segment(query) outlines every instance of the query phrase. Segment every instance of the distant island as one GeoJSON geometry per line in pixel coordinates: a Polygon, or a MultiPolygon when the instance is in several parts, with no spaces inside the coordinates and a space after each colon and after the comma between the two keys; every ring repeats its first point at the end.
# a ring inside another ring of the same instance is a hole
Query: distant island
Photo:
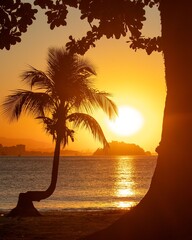
{"type": "Polygon", "coordinates": [[[135,144],[126,143],[122,142],[112,141],[113,142],[109,143],[109,148],[105,149],[101,148],[99,148],[95,151],[93,155],[127,155],[150,155],[152,154],[148,151],[145,151],[139,146],[135,144]]]}

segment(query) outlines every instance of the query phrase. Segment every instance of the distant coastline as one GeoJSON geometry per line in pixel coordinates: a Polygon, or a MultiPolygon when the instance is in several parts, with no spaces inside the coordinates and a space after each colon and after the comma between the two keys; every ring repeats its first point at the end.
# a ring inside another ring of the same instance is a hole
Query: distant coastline
{"type": "MultiPolygon", "coordinates": [[[[145,150],[139,146],[135,144],[126,143],[122,142],[112,141],[113,142],[109,143],[109,148],[98,148],[95,152],[91,153],[86,153],[78,151],[72,150],[61,150],[60,156],[83,156],[92,155],[94,156],[111,155],[151,155],[151,152],[145,150]]],[[[53,156],[53,150],[49,151],[31,150],[26,150],[26,146],[23,144],[19,144],[12,146],[4,146],[0,143],[0,156],[53,156]]]]}
{"type": "MultiPolygon", "coordinates": [[[[53,156],[53,151],[48,152],[44,151],[28,151],[26,150],[26,146],[22,144],[20,144],[13,146],[3,146],[1,143],[0,145],[0,156],[53,156]]],[[[82,153],[77,151],[71,150],[61,150],[61,156],[79,156],[84,154],[82,153]]],[[[84,155],[86,155],[85,153],[84,155]]]]}

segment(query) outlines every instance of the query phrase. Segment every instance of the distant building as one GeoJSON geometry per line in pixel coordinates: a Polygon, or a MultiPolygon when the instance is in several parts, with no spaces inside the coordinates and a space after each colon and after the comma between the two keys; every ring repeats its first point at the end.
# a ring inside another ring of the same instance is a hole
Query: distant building
{"type": "Polygon", "coordinates": [[[20,144],[15,146],[3,146],[1,143],[0,146],[0,155],[4,155],[15,156],[19,156],[24,155],[26,151],[25,149],[25,145],[20,144]]]}

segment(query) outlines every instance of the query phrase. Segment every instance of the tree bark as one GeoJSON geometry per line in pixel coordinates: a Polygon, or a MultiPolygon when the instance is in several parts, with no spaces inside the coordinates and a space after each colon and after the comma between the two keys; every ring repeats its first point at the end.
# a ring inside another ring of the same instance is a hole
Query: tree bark
{"type": "Polygon", "coordinates": [[[124,240],[134,240],[145,239],[150,240],[183,239],[192,239],[192,189],[191,185],[192,181],[192,86],[192,0],[161,0],[160,5],[162,28],[162,35],[163,53],[165,65],[165,73],[167,89],[167,94],[165,106],[161,141],[157,150],[158,154],[157,165],[152,180],[149,191],[139,204],[128,213],[108,228],[85,238],[87,240],[113,240],[117,239],[124,240]]]}
{"type": "Polygon", "coordinates": [[[158,154],[159,154],[156,168],[148,195],[151,196],[161,197],[161,208],[167,211],[165,207],[169,209],[169,215],[173,215],[173,219],[181,220],[181,216],[186,217],[192,216],[192,207],[190,206],[192,201],[192,190],[191,186],[192,178],[192,143],[191,139],[192,133],[192,44],[192,35],[191,31],[192,27],[192,2],[188,0],[181,1],[161,0],[161,13],[163,48],[165,64],[165,73],[167,89],[167,94],[164,115],[162,134],[161,142],[158,148],[158,154]]]}
{"type": "Polygon", "coordinates": [[[39,216],[41,215],[38,211],[33,205],[33,201],[40,201],[47,198],[51,196],[55,190],[58,176],[58,172],[60,155],[60,149],[61,141],[59,137],[58,137],[56,141],[55,149],[54,153],[53,164],[52,169],[51,182],[48,188],[44,191],[29,191],[25,193],[20,193],[19,196],[18,202],[16,207],[9,212],[7,216],[12,217],[16,217],[20,216],[24,217],[29,216],[39,216]]]}

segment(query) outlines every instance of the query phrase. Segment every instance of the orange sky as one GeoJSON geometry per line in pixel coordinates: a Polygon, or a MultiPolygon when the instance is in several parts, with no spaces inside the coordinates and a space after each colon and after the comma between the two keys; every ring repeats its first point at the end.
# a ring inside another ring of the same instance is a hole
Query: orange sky
{"type": "MultiPolygon", "coordinates": [[[[161,129],[166,90],[164,78],[164,73],[163,58],[161,53],[154,53],[149,56],[142,50],[135,52],[129,48],[126,42],[126,38],[118,40],[108,40],[104,38],[96,43],[96,48],[90,49],[85,55],[95,66],[97,73],[97,79],[95,84],[98,89],[109,92],[113,95],[113,99],[117,105],[125,105],[130,106],[136,109],[143,115],[144,121],[142,129],[132,136],[119,136],[111,131],[107,122],[105,115],[99,111],[93,115],[98,120],[102,127],[108,141],[115,140],[138,144],[146,150],[154,152],[160,140],[161,134],[161,129]]],[[[45,17],[38,13],[37,20],[22,37],[22,42],[12,47],[10,51],[5,50],[1,50],[0,55],[0,64],[1,68],[0,75],[1,80],[0,101],[2,102],[5,96],[9,94],[11,90],[25,87],[20,81],[20,75],[22,71],[26,70],[28,65],[32,65],[38,69],[46,70],[46,63],[47,51],[50,46],[59,47],[64,46],[71,34],[76,37],[81,37],[88,29],[88,25],[79,20],[77,12],[73,10],[70,14],[68,27],[61,27],[51,31],[46,23],[45,17]]],[[[10,124],[5,118],[0,117],[0,137],[19,138],[28,138],[52,144],[51,136],[47,136],[42,129],[41,125],[30,117],[22,117],[19,122],[10,124]]],[[[97,142],[95,142],[90,134],[84,131],[80,131],[76,134],[75,143],[70,143],[68,148],[83,151],[91,151],[102,146],[97,142]]],[[[160,34],[160,26],[158,12],[150,9],[147,16],[149,20],[144,30],[144,34],[148,36],[156,36],[160,34]]]]}

